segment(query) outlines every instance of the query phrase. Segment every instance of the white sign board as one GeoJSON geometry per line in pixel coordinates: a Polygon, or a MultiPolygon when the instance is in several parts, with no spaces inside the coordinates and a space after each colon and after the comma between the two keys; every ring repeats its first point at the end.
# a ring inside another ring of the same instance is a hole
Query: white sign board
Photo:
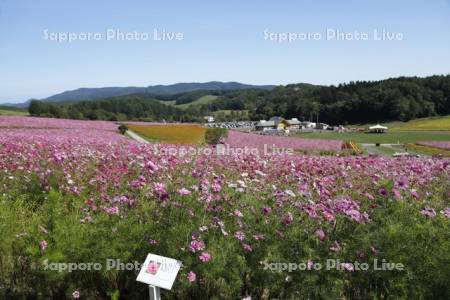
{"type": "Polygon", "coordinates": [[[182,262],[174,259],[161,256],[153,254],[148,254],[147,258],[142,266],[139,274],[136,280],[153,286],[162,288],[168,290],[170,290],[176,278],[177,274],[180,269],[182,262]]]}

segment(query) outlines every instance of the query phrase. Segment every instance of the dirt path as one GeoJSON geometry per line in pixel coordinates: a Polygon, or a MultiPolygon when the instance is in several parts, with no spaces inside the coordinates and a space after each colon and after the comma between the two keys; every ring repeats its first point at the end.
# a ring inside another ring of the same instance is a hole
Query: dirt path
{"type": "Polygon", "coordinates": [[[131,138],[139,142],[144,143],[148,143],[146,144],[150,143],[148,141],[137,134],[130,130],[127,130],[126,134],[131,138]]]}

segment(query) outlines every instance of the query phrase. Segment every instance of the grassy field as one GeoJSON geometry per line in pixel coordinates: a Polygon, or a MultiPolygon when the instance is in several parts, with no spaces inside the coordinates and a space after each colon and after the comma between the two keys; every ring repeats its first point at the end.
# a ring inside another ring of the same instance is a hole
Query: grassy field
{"type": "Polygon", "coordinates": [[[210,95],[206,95],[199,98],[192,102],[178,105],[176,105],[176,101],[174,100],[170,101],[166,101],[158,100],[157,101],[164,104],[169,105],[175,106],[182,109],[185,109],[193,105],[198,105],[211,103],[212,102],[218,98],[218,96],[210,95]]]}
{"type": "MultiPolygon", "coordinates": [[[[437,117],[425,118],[417,119],[406,122],[402,122],[398,121],[394,122],[382,123],[382,125],[389,127],[389,131],[450,131],[450,116],[445,116],[443,117],[437,117]]],[[[376,124],[357,124],[359,125],[349,126],[350,127],[365,128],[365,129],[376,124]]]]}
{"type": "Polygon", "coordinates": [[[204,137],[206,129],[203,127],[195,125],[155,125],[151,126],[143,125],[128,125],[129,129],[135,132],[148,140],[172,144],[185,144],[198,145],[204,143],[204,137]]]}
{"type": "Polygon", "coordinates": [[[184,104],[179,105],[175,105],[176,107],[183,108],[187,108],[190,106],[195,105],[208,104],[212,102],[218,98],[217,96],[211,95],[207,95],[199,98],[192,102],[184,104]]]}
{"type": "Polygon", "coordinates": [[[388,132],[384,134],[356,133],[340,133],[325,131],[321,133],[300,133],[295,136],[302,138],[327,139],[353,141],[357,143],[378,143],[387,144],[398,143],[402,144],[409,143],[414,143],[418,141],[441,141],[450,140],[450,131],[412,131],[402,132],[400,131],[388,132]]]}
{"type": "Polygon", "coordinates": [[[0,109],[0,115],[13,116],[24,116],[29,115],[28,112],[24,111],[12,110],[0,109]]]}
{"type": "Polygon", "coordinates": [[[407,144],[406,146],[409,152],[415,151],[419,153],[423,153],[429,155],[441,155],[446,157],[450,157],[450,150],[443,149],[439,148],[431,147],[422,145],[414,144],[407,144]]]}
{"type": "Polygon", "coordinates": [[[428,118],[422,119],[418,119],[414,120],[404,123],[395,123],[391,130],[394,131],[450,131],[450,115],[445,117],[428,118]]]}
{"type": "Polygon", "coordinates": [[[176,100],[167,101],[159,100],[155,100],[163,104],[170,105],[175,105],[176,101],[176,100]]]}

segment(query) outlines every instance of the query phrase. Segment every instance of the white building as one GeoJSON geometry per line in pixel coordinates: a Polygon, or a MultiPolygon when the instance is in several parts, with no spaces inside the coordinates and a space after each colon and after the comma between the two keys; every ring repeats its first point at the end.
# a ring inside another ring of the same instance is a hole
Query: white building
{"type": "Polygon", "coordinates": [[[288,126],[289,124],[289,129],[293,130],[297,130],[302,128],[301,122],[296,118],[291,118],[293,119],[287,120],[288,126]]]}
{"type": "Polygon", "coordinates": [[[322,130],[326,130],[328,129],[329,125],[324,123],[317,123],[315,127],[317,129],[322,130]]]}
{"type": "Polygon", "coordinates": [[[260,120],[256,125],[256,129],[262,131],[272,130],[276,129],[276,126],[274,121],[272,121],[260,120]]]}
{"type": "Polygon", "coordinates": [[[316,128],[316,123],[307,121],[305,122],[302,123],[302,124],[305,128],[309,128],[312,129],[316,128]]]}
{"type": "Polygon", "coordinates": [[[205,115],[204,120],[209,123],[213,123],[215,121],[213,116],[206,116],[205,115]]]}
{"type": "Polygon", "coordinates": [[[380,125],[381,124],[377,124],[377,125],[369,127],[369,132],[372,133],[386,133],[388,129],[388,127],[380,125]]]}

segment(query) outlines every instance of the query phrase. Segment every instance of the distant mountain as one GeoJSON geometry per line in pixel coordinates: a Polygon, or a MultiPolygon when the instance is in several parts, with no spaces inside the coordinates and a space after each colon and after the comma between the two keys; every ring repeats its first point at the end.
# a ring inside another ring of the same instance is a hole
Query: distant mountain
{"type": "Polygon", "coordinates": [[[0,104],[2,106],[17,108],[24,109],[28,108],[29,105],[31,101],[31,99],[21,103],[4,103],[0,104]]]}
{"type": "Polygon", "coordinates": [[[157,85],[145,87],[115,87],[93,88],[81,88],[74,90],[60,93],[40,100],[47,102],[67,102],[87,100],[93,100],[111,97],[128,95],[133,94],[142,94],[146,93],[160,95],[175,94],[189,92],[199,90],[226,90],[259,89],[271,89],[275,87],[271,85],[252,85],[235,82],[226,82],[210,81],[212,82],[200,83],[178,83],[170,85],[157,85]]]}

